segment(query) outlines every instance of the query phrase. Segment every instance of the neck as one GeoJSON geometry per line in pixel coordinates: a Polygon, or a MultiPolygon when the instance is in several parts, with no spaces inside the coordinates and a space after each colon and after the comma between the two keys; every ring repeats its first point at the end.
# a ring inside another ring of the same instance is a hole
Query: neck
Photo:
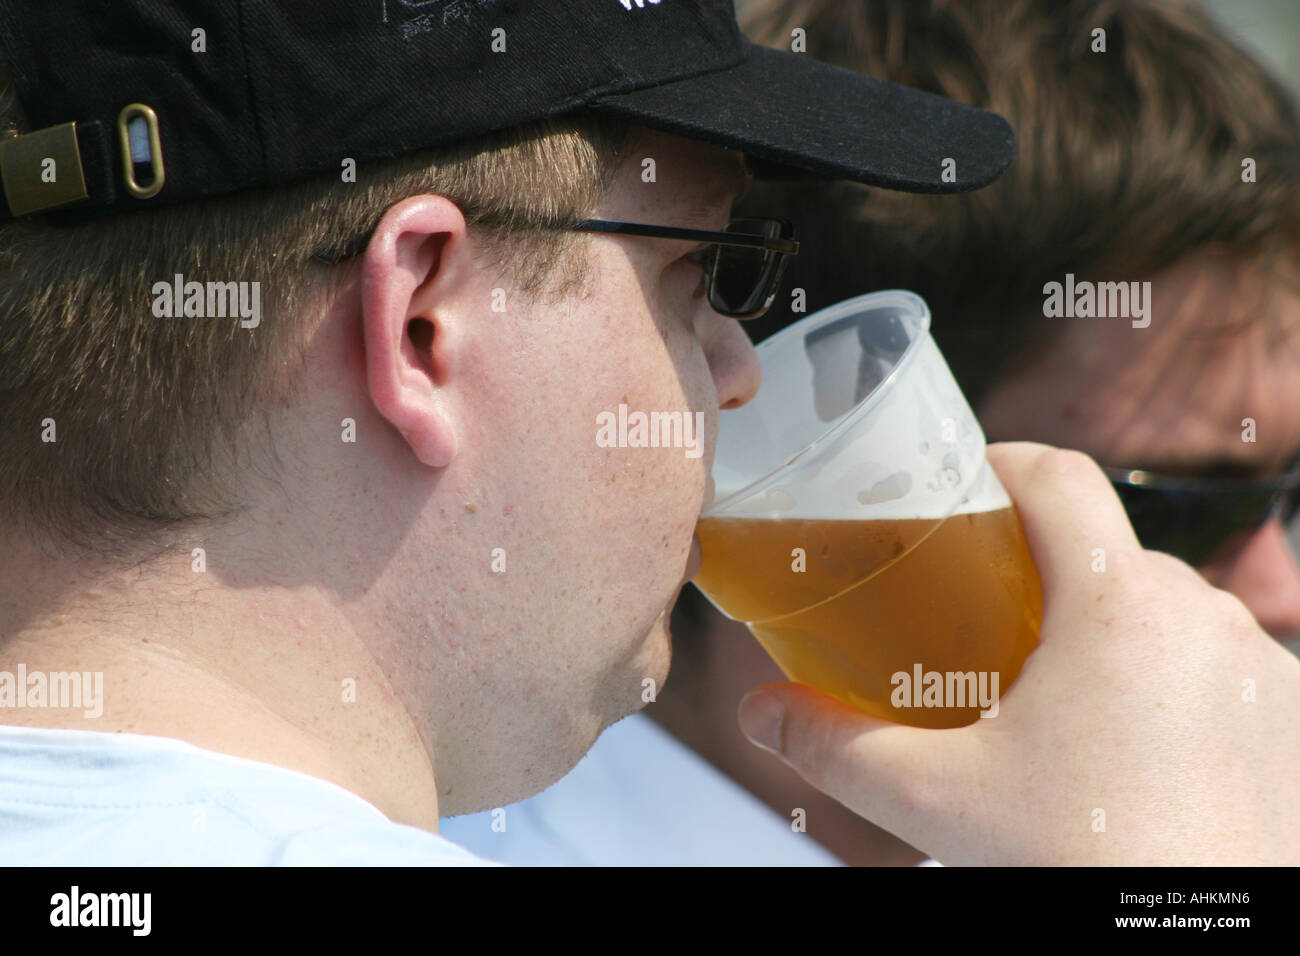
{"type": "Polygon", "coordinates": [[[0,724],[156,735],[181,739],[200,747],[291,769],[337,784],[369,801],[392,820],[437,832],[438,804],[430,748],[355,626],[330,594],[312,585],[234,586],[193,570],[187,551],[169,567],[105,571],[53,560],[36,549],[5,541],[0,560],[0,671],[102,673],[102,713],[88,717],[85,708],[0,708],[0,724]]]}

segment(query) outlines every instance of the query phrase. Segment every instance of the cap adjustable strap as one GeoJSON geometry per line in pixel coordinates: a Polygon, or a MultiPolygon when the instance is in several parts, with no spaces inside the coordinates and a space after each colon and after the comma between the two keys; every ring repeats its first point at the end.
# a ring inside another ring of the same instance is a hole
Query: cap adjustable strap
{"type": "Polygon", "coordinates": [[[77,203],[106,206],[112,203],[116,195],[111,154],[111,137],[103,122],[94,121],[85,123],[68,122],[0,141],[0,179],[3,183],[4,207],[0,209],[0,221],[58,209],[77,203]]]}

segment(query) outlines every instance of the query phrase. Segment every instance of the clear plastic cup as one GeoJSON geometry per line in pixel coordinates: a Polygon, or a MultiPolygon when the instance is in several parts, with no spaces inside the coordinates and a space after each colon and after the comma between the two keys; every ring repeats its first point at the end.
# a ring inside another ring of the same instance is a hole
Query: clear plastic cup
{"type": "Polygon", "coordinates": [[[1041,619],[1041,589],[1014,506],[985,458],[983,432],[929,333],[930,312],[923,299],[907,291],[883,291],[853,298],[819,311],[758,345],[764,384],[755,400],[722,416],[714,469],[715,496],[697,527],[704,559],[694,582],[724,614],[744,622],[788,677],[884,719],[925,727],[957,727],[997,713],[997,697],[1009,687],[1036,642],[1041,619]]]}

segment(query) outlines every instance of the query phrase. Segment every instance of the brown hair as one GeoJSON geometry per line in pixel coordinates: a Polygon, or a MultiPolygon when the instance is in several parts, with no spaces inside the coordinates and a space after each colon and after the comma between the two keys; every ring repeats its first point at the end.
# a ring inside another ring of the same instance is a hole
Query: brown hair
{"type": "MultiPolygon", "coordinates": [[[[606,119],[572,114],[357,168],[355,184],[333,173],[283,186],[107,218],[74,227],[53,227],[38,221],[12,221],[0,228],[0,485],[0,515],[6,524],[108,554],[179,522],[214,519],[238,511],[243,476],[251,470],[274,474],[274,451],[249,439],[264,431],[264,410],[290,396],[304,349],[336,281],[309,280],[309,262],[316,251],[341,247],[374,227],[389,206],[407,196],[428,193],[446,196],[460,207],[486,256],[530,298],[567,295],[586,278],[586,265],[583,234],[550,229],[557,220],[589,216],[613,180],[629,127],[606,119]],[[159,319],[151,312],[152,286],[179,273],[188,281],[260,281],[262,306],[260,326],[242,329],[239,319],[159,319]],[[46,420],[53,420],[55,442],[42,441],[46,420]]],[[[7,76],[0,80],[0,134],[8,139],[26,128],[7,76]]]]}
{"type": "MultiPolygon", "coordinates": [[[[911,287],[931,302],[935,334],[974,407],[990,385],[1015,364],[1030,361],[1061,327],[1042,318],[1043,285],[1066,274],[1114,281],[1146,278],[1199,249],[1222,245],[1244,258],[1294,257],[1300,242],[1300,125],[1293,99],[1261,66],[1226,38],[1210,18],[1190,3],[1136,0],[750,0],[741,22],[756,41],[789,50],[794,28],[806,31],[807,55],[1002,113],[1018,132],[1018,156],[1006,174],[989,188],[957,196],[914,196],[841,183],[754,189],[753,209],[785,208],[809,246],[791,265],[788,287],[805,286],[809,310],[876,288],[911,287]],[[1258,182],[1242,182],[1243,162],[1248,156],[1256,161],[1258,182]],[[1092,52],[1093,30],[1105,30],[1106,53],[1092,52]]],[[[795,318],[780,299],[770,321],[774,327],[795,318]]]]}

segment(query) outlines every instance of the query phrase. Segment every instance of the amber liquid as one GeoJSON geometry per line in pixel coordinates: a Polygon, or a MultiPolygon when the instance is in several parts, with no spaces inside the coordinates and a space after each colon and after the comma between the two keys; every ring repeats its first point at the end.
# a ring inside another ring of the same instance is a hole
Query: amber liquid
{"type": "Polygon", "coordinates": [[[709,518],[697,526],[704,560],[694,582],[728,615],[744,622],[789,678],[811,686],[882,719],[923,727],[959,727],[979,719],[980,706],[897,706],[895,673],[914,675],[917,663],[926,672],[997,672],[999,694],[1004,696],[1036,642],[1042,613],[1041,587],[1014,507],[947,518],[875,521],[709,518]],[[805,570],[800,571],[796,549],[802,549],[805,570]]]}

